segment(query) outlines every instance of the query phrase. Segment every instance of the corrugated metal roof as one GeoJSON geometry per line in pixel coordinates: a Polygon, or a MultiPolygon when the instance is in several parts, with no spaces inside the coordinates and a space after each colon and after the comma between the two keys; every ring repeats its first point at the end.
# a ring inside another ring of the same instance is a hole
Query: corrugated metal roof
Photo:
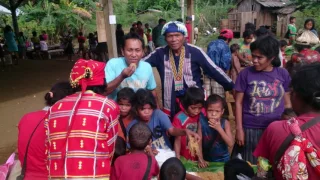
{"type": "Polygon", "coordinates": [[[274,10],[273,13],[280,14],[289,14],[293,13],[296,9],[296,6],[294,5],[289,5],[289,6],[281,8],[282,9],[274,10]]]}
{"type": "Polygon", "coordinates": [[[280,1],[264,0],[256,0],[256,1],[265,7],[284,7],[289,5],[290,3],[291,5],[291,2],[286,0],[284,0],[280,2],[280,1]]]}

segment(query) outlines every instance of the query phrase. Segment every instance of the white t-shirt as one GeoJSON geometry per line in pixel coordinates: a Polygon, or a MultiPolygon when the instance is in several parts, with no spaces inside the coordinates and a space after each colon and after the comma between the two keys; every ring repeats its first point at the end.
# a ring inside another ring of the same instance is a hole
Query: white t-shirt
{"type": "Polygon", "coordinates": [[[42,51],[48,51],[48,47],[46,41],[40,41],[41,52],[42,51]]]}

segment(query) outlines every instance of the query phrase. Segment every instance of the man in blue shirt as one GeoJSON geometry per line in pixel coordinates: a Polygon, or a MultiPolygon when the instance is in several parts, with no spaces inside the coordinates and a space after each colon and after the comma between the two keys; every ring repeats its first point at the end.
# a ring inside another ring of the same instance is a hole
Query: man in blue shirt
{"type": "Polygon", "coordinates": [[[133,34],[130,33],[124,37],[124,46],[122,49],[122,53],[125,57],[114,58],[109,60],[105,68],[107,87],[106,91],[110,98],[116,99],[117,92],[121,89],[125,87],[130,87],[135,91],[141,88],[146,89],[151,91],[156,98],[156,83],[153,72],[152,68],[149,63],[143,62],[145,61],[140,61],[144,53],[144,42],[138,34],[133,33],[133,34]]]}
{"type": "MultiPolygon", "coordinates": [[[[233,33],[232,30],[228,29],[222,29],[219,36],[217,40],[210,42],[207,49],[207,53],[211,60],[219,67],[224,71],[226,72],[230,70],[231,64],[231,60],[232,56],[230,51],[229,44],[233,37],[233,33]]],[[[212,78],[206,73],[204,79],[204,83],[207,97],[211,94],[217,94],[222,97],[225,97],[225,94],[224,87],[219,84],[216,80],[212,78]]]]}

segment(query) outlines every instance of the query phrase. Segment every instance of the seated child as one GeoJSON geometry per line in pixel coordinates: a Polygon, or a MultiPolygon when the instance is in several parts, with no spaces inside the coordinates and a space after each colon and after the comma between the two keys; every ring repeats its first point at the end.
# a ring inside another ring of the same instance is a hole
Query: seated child
{"type": "Polygon", "coordinates": [[[254,37],[254,32],[250,30],[247,30],[243,32],[243,41],[239,43],[240,49],[240,54],[239,52],[238,57],[240,61],[242,67],[247,67],[251,65],[252,65],[252,57],[250,47],[250,45],[254,37]]]}
{"type": "MultiPolygon", "coordinates": [[[[199,134],[200,137],[203,134],[201,133],[200,116],[203,117],[205,116],[201,113],[204,103],[204,93],[202,89],[195,87],[191,87],[187,89],[184,97],[181,102],[184,110],[176,114],[173,120],[173,126],[177,128],[187,129],[194,132],[199,134]]],[[[180,159],[180,155],[184,157],[189,160],[198,160],[199,167],[206,167],[208,164],[203,160],[201,143],[199,144],[199,148],[200,152],[196,155],[199,157],[193,157],[190,152],[188,148],[188,138],[185,136],[176,136],[174,143],[174,148],[177,158],[180,159]]]]}
{"type": "Polygon", "coordinates": [[[122,89],[117,93],[117,103],[119,106],[120,110],[120,114],[118,126],[118,137],[122,138],[123,140],[127,142],[127,135],[126,128],[131,121],[132,121],[134,117],[132,109],[133,99],[133,98],[135,94],[133,90],[133,89],[126,87],[122,89]]]}
{"type": "Polygon", "coordinates": [[[236,80],[238,75],[239,74],[241,70],[241,66],[239,58],[238,58],[240,47],[238,44],[232,44],[230,47],[231,52],[232,54],[231,71],[231,78],[234,83],[235,83],[236,80]]]}
{"type": "Polygon", "coordinates": [[[282,67],[286,67],[286,61],[287,63],[286,59],[285,50],[287,48],[288,44],[286,40],[280,40],[280,48],[282,55],[283,59],[282,60],[282,67]]]}
{"type": "Polygon", "coordinates": [[[245,161],[240,159],[232,159],[225,163],[224,168],[224,179],[227,180],[237,180],[244,179],[242,180],[249,179],[250,179],[254,177],[254,171],[252,167],[245,161]]]}
{"type": "Polygon", "coordinates": [[[150,91],[143,89],[139,89],[135,94],[134,101],[133,99],[134,104],[134,108],[137,113],[137,118],[130,123],[127,128],[127,133],[132,126],[140,121],[146,123],[152,132],[152,147],[158,149],[173,149],[169,139],[168,135],[173,136],[178,136],[189,135],[196,138],[197,140],[201,140],[198,134],[191,131],[187,129],[182,129],[173,127],[170,120],[166,114],[159,109],[157,109],[157,105],[155,99],[153,95],[150,91]]]}
{"type": "Polygon", "coordinates": [[[129,141],[131,148],[131,153],[117,158],[112,169],[111,176],[110,180],[116,180],[139,179],[150,179],[153,177],[158,176],[159,172],[159,167],[156,160],[153,155],[148,155],[144,151],[148,145],[151,145],[152,139],[152,134],[148,126],[144,123],[137,123],[133,125],[129,132],[129,141]]]}
{"type": "Polygon", "coordinates": [[[42,53],[45,57],[45,59],[48,59],[48,47],[47,43],[42,35],[39,36],[40,41],[40,45],[41,55],[41,60],[42,58],[42,53]]]}
{"type": "Polygon", "coordinates": [[[225,162],[229,160],[230,156],[228,151],[228,147],[232,147],[234,142],[233,143],[233,138],[231,132],[230,124],[228,120],[221,118],[224,113],[225,101],[223,98],[218,95],[214,94],[209,96],[206,102],[206,107],[207,118],[203,119],[203,118],[200,119],[201,123],[202,137],[202,144],[203,154],[204,160],[211,162],[225,162]]]}
{"type": "Polygon", "coordinates": [[[182,163],[179,159],[175,157],[171,157],[165,161],[161,167],[159,177],[160,180],[200,180],[202,179],[194,175],[187,173],[186,174],[186,169],[182,163]]]}
{"type": "Polygon", "coordinates": [[[186,170],[184,166],[181,161],[177,158],[176,157],[172,157],[172,158],[167,159],[163,164],[160,170],[159,179],[162,180],[185,180],[186,178],[186,170]]]}

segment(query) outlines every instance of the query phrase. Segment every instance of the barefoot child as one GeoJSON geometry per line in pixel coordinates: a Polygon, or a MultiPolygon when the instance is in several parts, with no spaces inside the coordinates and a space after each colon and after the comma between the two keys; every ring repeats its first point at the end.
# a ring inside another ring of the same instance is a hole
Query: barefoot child
{"type": "Polygon", "coordinates": [[[151,145],[152,139],[152,134],[148,126],[144,123],[140,122],[132,126],[132,127],[129,131],[129,141],[131,149],[131,153],[117,158],[113,167],[110,180],[118,180],[137,179],[141,179],[145,180],[146,179],[150,180],[153,176],[154,177],[158,176],[159,172],[159,167],[156,160],[151,152],[145,152],[146,147],[151,145]]]}
{"type": "MultiPolygon", "coordinates": [[[[205,116],[200,112],[204,104],[204,95],[203,91],[199,88],[193,87],[188,88],[182,101],[182,105],[184,110],[179,112],[173,119],[173,126],[177,128],[187,129],[196,133],[200,136],[202,135],[201,131],[200,120],[200,116],[205,116]]],[[[179,160],[181,155],[188,160],[198,160],[199,167],[205,167],[208,165],[203,159],[201,145],[200,141],[199,148],[199,154],[197,154],[198,157],[195,156],[193,157],[188,147],[188,138],[185,136],[180,136],[176,137],[175,136],[174,147],[175,152],[177,157],[179,160]]]]}
{"type": "Polygon", "coordinates": [[[207,119],[201,119],[202,131],[202,145],[204,160],[211,162],[227,162],[230,158],[228,150],[228,147],[232,147],[234,142],[231,133],[230,124],[228,120],[221,118],[224,112],[224,108],[225,100],[218,95],[214,94],[209,96],[206,102],[207,119]]]}

